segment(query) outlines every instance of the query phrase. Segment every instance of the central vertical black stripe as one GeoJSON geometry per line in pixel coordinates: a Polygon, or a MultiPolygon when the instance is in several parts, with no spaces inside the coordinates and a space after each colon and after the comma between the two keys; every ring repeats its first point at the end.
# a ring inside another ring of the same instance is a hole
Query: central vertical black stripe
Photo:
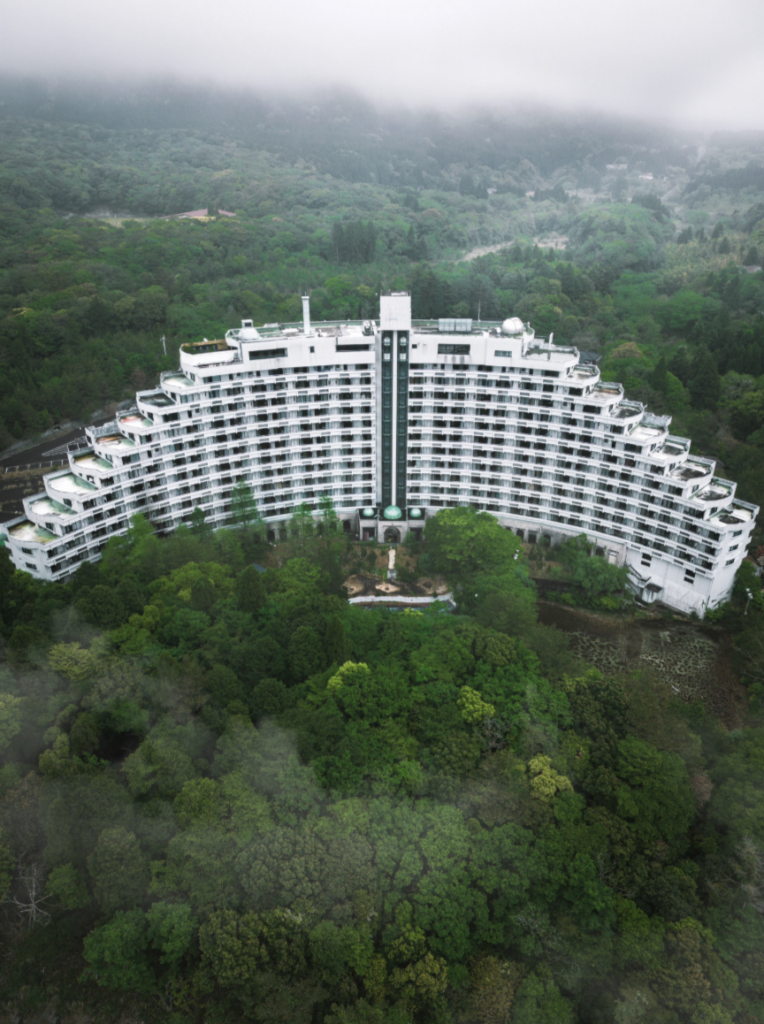
{"type": "Polygon", "coordinates": [[[405,509],[407,501],[408,395],[409,363],[409,335],[405,332],[401,332],[398,336],[397,351],[397,415],[396,438],[396,503],[401,509],[405,509]]]}
{"type": "Polygon", "coordinates": [[[382,482],[382,502],[383,508],[392,504],[392,463],[393,419],[393,361],[394,357],[392,336],[391,332],[384,332],[382,336],[382,482]]]}

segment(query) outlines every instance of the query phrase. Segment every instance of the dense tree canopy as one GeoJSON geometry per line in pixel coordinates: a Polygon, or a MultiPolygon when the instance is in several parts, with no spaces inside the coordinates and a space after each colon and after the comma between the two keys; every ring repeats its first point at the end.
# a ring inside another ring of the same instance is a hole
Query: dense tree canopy
{"type": "MultiPolygon", "coordinates": [[[[304,538],[296,516],[293,535],[264,574],[243,566],[236,548],[221,536],[184,532],[157,543],[150,562],[140,562],[147,535],[137,518],[127,539],[112,540],[99,567],[85,567],[71,582],[45,585],[6,571],[2,627],[7,638],[27,627],[38,639],[4,668],[0,882],[19,907],[39,904],[51,923],[34,925],[6,969],[23,971],[30,955],[49,965],[54,979],[78,963],[87,998],[96,1002],[99,988],[196,1019],[321,1020],[623,1022],[647,1012],[671,1024],[755,1020],[764,999],[758,960],[762,934],[759,893],[764,826],[758,780],[761,738],[756,727],[732,734],[669,703],[658,743],[639,725],[645,678],[605,676],[566,655],[552,673],[544,667],[554,632],[504,613],[504,605],[533,610],[534,598],[516,538],[470,510],[445,510],[428,524],[422,556],[460,588],[460,614],[351,607],[334,592],[328,562],[348,557],[341,536],[304,538]]],[[[592,559],[582,541],[570,541],[558,557],[577,572],[592,559]]],[[[247,544],[260,543],[247,527],[239,527],[247,544]]]]}

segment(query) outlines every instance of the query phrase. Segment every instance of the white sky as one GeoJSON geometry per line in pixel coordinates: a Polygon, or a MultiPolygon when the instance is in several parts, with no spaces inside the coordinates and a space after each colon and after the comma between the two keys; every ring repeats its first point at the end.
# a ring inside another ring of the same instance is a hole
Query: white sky
{"type": "Polygon", "coordinates": [[[348,85],[374,100],[453,107],[478,102],[536,101],[562,108],[599,110],[689,126],[764,129],[764,0],[547,0],[527,0],[522,4],[499,0],[277,0],[218,0],[214,4],[193,0],[15,0],[4,10],[0,40],[0,68],[7,73],[113,78],[159,76],[273,88],[348,85]]]}

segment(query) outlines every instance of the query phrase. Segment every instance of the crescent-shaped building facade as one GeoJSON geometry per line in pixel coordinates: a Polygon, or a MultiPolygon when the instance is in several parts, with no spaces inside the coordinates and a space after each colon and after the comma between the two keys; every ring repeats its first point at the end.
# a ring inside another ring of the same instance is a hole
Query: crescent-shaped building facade
{"type": "Polygon", "coordinates": [[[311,325],[307,297],[302,324],[256,327],[248,320],[221,340],[182,345],[179,371],[163,374],[159,388],[137,393],[135,407],[108,424],[86,429],[89,447],[68,454],[69,466],[44,476],[44,492],[24,499],[24,515],[1,526],[14,565],[42,579],[60,579],[74,572],[83,561],[97,559],[110,536],[126,531],[132,514],[143,512],[160,533],[174,529],[200,507],[213,527],[230,521],[236,484],[249,485],[272,540],[302,504],[317,512],[321,496],[330,495],[346,531],[363,539],[398,541],[442,508],[468,504],[488,512],[529,542],[585,534],[609,562],[629,566],[631,584],[640,598],[701,615],[726,599],[747,548],[759,508],[735,498],[735,483],[715,477],[714,461],[690,455],[690,441],[670,434],[670,417],[649,414],[641,403],[625,399],[621,384],[602,382],[596,365],[582,362],[578,350],[537,339],[531,327],[514,318],[498,324],[455,319],[412,321],[409,294],[381,296],[379,321],[311,325]]]}

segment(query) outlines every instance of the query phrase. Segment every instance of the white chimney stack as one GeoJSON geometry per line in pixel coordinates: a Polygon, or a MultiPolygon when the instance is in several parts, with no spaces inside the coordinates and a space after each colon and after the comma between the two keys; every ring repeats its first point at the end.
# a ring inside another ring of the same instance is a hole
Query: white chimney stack
{"type": "Polygon", "coordinates": [[[306,337],[312,336],[311,322],[310,317],[310,300],[308,295],[302,295],[304,333],[306,337]]]}

